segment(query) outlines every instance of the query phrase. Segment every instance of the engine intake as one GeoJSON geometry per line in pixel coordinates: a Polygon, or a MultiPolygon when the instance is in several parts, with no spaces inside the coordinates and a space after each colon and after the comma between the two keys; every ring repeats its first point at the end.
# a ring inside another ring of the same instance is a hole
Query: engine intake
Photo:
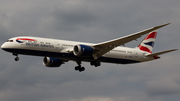
{"type": "Polygon", "coordinates": [[[60,67],[63,63],[63,61],[59,59],[50,57],[44,57],[43,61],[43,65],[47,67],[60,67]]]}
{"type": "Polygon", "coordinates": [[[85,57],[89,57],[92,56],[93,52],[93,48],[91,46],[81,45],[78,45],[74,46],[74,51],[73,52],[75,56],[85,57]]]}

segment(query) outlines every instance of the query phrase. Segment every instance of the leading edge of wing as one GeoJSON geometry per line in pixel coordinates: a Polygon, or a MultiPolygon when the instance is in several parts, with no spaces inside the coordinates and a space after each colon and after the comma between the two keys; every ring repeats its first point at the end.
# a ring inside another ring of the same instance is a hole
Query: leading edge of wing
{"type": "Polygon", "coordinates": [[[141,36],[151,32],[152,31],[156,30],[162,27],[169,25],[171,23],[167,23],[167,24],[162,25],[150,28],[136,33],[132,34],[122,37],[108,41],[100,43],[97,44],[92,47],[96,47],[107,46],[110,44],[112,45],[113,44],[118,44],[118,46],[123,45],[124,45],[124,44],[137,39],[138,38],[142,37],[141,36]],[[119,42],[121,43],[116,43],[119,42]],[[130,40],[127,40],[128,39],[130,40]]]}
{"type": "Polygon", "coordinates": [[[93,46],[95,50],[96,50],[98,51],[94,53],[93,56],[95,59],[96,59],[109,51],[116,47],[117,47],[121,45],[125,45],[124,44],[137,39],[141,37],[141,36],[151,32],[165,26],[169,25],[171,23],[167,23],[167,24],[162,25],[150,28],[136,33],[132,34],[122,37],[112,40],[100,43],[97,44],[93,46]]]}

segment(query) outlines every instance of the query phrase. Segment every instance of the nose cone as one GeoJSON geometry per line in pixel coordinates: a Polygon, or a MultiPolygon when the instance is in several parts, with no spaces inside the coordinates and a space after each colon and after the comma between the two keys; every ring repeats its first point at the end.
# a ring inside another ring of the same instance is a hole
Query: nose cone
{"type": "Polygon", "coordinates": [[[12,52],[11,51],[12,46],[15,46],[10,44],[6,42],[1,45],[1,49],[8,52],[12,52]]]}
{"type": "Polygon", "coordinates": [[[5,48],[4,47],[4,42],[1,46],[1,49],[5,48]]]}
{"type": "Polygon", "coordinates": [[[1,45],[1,49],[3,49],[4,50],[5,48],[5,44],[4,43],[1,45]]]}

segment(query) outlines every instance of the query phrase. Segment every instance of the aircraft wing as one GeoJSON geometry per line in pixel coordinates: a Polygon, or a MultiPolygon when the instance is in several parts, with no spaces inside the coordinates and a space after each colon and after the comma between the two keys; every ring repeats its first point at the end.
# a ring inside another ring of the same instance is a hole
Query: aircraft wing
{"type": "Polygon", "coordinates": [[[167,23],[167,24],[162,25],[150,28],[136,33],[129,35],[123,37],[108,41],[100,43],[97,44],[93,46],[93,47],[95,51],[93,54],[93,58],[96,59],[97,59],[103,55],[116,47],[121,46],[119,45],[123,45],[129,42],[137,39],[141,37],[141,36],[151,32],[165,26],[169,25],[171,23],[167,23]]]}

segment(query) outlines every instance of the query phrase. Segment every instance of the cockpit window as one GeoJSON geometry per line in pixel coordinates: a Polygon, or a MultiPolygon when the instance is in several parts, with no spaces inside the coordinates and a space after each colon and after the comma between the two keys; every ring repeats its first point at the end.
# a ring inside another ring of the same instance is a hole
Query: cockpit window
{"type": "Polygon", "coordinates": [[[5,42],[13,42],[13,40],[8,40],[5,42]]]}

